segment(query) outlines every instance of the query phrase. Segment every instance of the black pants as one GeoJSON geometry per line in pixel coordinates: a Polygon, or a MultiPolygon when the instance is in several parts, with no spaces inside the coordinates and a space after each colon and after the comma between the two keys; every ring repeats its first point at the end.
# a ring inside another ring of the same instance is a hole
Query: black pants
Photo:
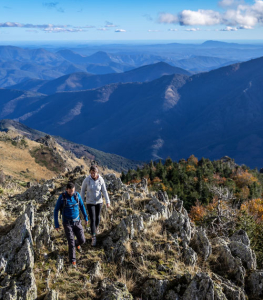
{"type": "Polygon", "coordinates": [[[102,203],[94,205],[92,204],[87,204],[87,208],[89,216],[90,221],[91,233],[93,235],[97,234],[96,233],[97,227],[99,226],[100,220],[100,214],[102,206],[102,203]]]}
{"type": "Polygon", "coordinates": [[[75,248],[76,247],[83,244],[85,241],[84,231],[80,221],[74,222],[69,222],[71,221],[67,222],[63,222],[63,224],[66,236],[68,241],[69,253],[69,258],[70,262],[72,262],[76,261],[76,257],[75,248]],[[77,239],[76,241],[75,239],[75,235],[77,239]]]}

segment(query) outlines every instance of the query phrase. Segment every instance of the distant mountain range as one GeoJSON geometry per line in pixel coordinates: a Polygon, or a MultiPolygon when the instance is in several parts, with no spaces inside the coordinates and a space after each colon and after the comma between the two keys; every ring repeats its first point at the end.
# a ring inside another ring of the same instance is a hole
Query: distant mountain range
{"type": "Polygon", "coordinates": [[[243,45],[235,43],[226,43],[214,41],[208,41],[202,44],[181,44],[177,43],[150,45],[90,45],[87,47],[55,49],[32,49],[9,46],[0,46],[0,87],[7,87],[25,82],[30,79],[51,80],[73,73],[82,72],[98,75],[104,74],[121,73],[143,66],[164,62],[172,66],[181,68],[194,73],[209,71],[224,66],[262,56],[263,54],[263,45],[243,45]]]}
{"type": "Polygon", "coordinates": [[[263,131],[262,115],[263,111],[263,88],[262,84],[263,76],[263,57],[243,63],[236,64],[208,72],[191,76],[183,75],[168,75],[149,82],[141,83],[117,83],[86,91],[57,93],[49,96],[34,93],[8,90],[0,90],[1,108],[2,113],[0,117],[16,119],[33,128],[69,139],[75,142],[85,144],[97,149],[127,157],[131,159],[144,160],[163,158],[170,156],[174,159],[184,158],[193,154],[200,158],[202,156],[214,159],[227,155],[236,159],[237,163],[260,167],[263,165],[262,151],[263,131]]]}
{"type": "Polygon", "coordinates": [[[38,92],[50,95],[58,92],[84,90],[96,88],[109,84],[114,83],[142,82],[150,81],[159,78],[164,75],[179,74],[191,75],[191,73],[187,71],[180,68],[174,67],[162,62],[151,65],[148,65],[129,71],[122,73],[109,74],[101,75],[93,75],[86,73],[74,73],[69,75],[63,76],[57,79],[50,81],[32,80],[28,80],[22,83],[9,87],[7,87],[11,89],[24,90],[29,90],[38,92]]]}

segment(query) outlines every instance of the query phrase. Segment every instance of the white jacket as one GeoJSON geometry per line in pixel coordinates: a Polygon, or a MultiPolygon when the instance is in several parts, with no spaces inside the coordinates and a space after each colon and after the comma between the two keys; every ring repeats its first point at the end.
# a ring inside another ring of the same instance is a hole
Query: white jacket
{"type": "Polygon", "coordinates": [[[102,192],[106,200],[106,203],[109,204],[110,200],[107,192],[104,180],[99,174],[99,176],[97,180],[92,179],[91,175],[89,175],[89,176],[85,178],[82,184],[81,191],[81,197],[84,202],[85,193],[86,191],[86,203],[89,204],[98,204],[103,203],[102,194],[102,192]]]}

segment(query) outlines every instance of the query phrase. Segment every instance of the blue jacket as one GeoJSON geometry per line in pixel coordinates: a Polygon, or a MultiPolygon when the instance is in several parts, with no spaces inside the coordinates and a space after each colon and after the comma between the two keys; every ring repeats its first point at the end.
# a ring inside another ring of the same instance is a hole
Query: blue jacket
{"type": "MultiPolygon", "coordinates": [[[[70,197],[68,193],[66,192],[67,201],[67,205],[64,209],[63,220],[64,223],[68,218],[70,220],[75,219],[80,220],[79,213],[79,207],[84,217],[85,221],[88,221],[88,216],[85,209],[82,199],[79,193],[76,192],[77,195],[79,200],[79,205],[75,205],[73,204],[77,204],[77,200],[76,200],[74,195],[70,197]]],[[[61,194],[58,199],[54,210],[54,214],[55,228],[59,228],[58,216],[59,210],[63,207],[63,203],[62,194],[61,194]]]]}

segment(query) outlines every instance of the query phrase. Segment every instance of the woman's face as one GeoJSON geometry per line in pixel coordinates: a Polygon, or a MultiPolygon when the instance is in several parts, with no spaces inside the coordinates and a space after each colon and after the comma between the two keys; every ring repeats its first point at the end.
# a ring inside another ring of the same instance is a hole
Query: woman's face
{"type": "Polygon", "coordinates": [[[96,179],[98,176],[98,172],[96,171],[92,171],[94,170],[90,171],[90,174],[93,179],[96,179]]]}

